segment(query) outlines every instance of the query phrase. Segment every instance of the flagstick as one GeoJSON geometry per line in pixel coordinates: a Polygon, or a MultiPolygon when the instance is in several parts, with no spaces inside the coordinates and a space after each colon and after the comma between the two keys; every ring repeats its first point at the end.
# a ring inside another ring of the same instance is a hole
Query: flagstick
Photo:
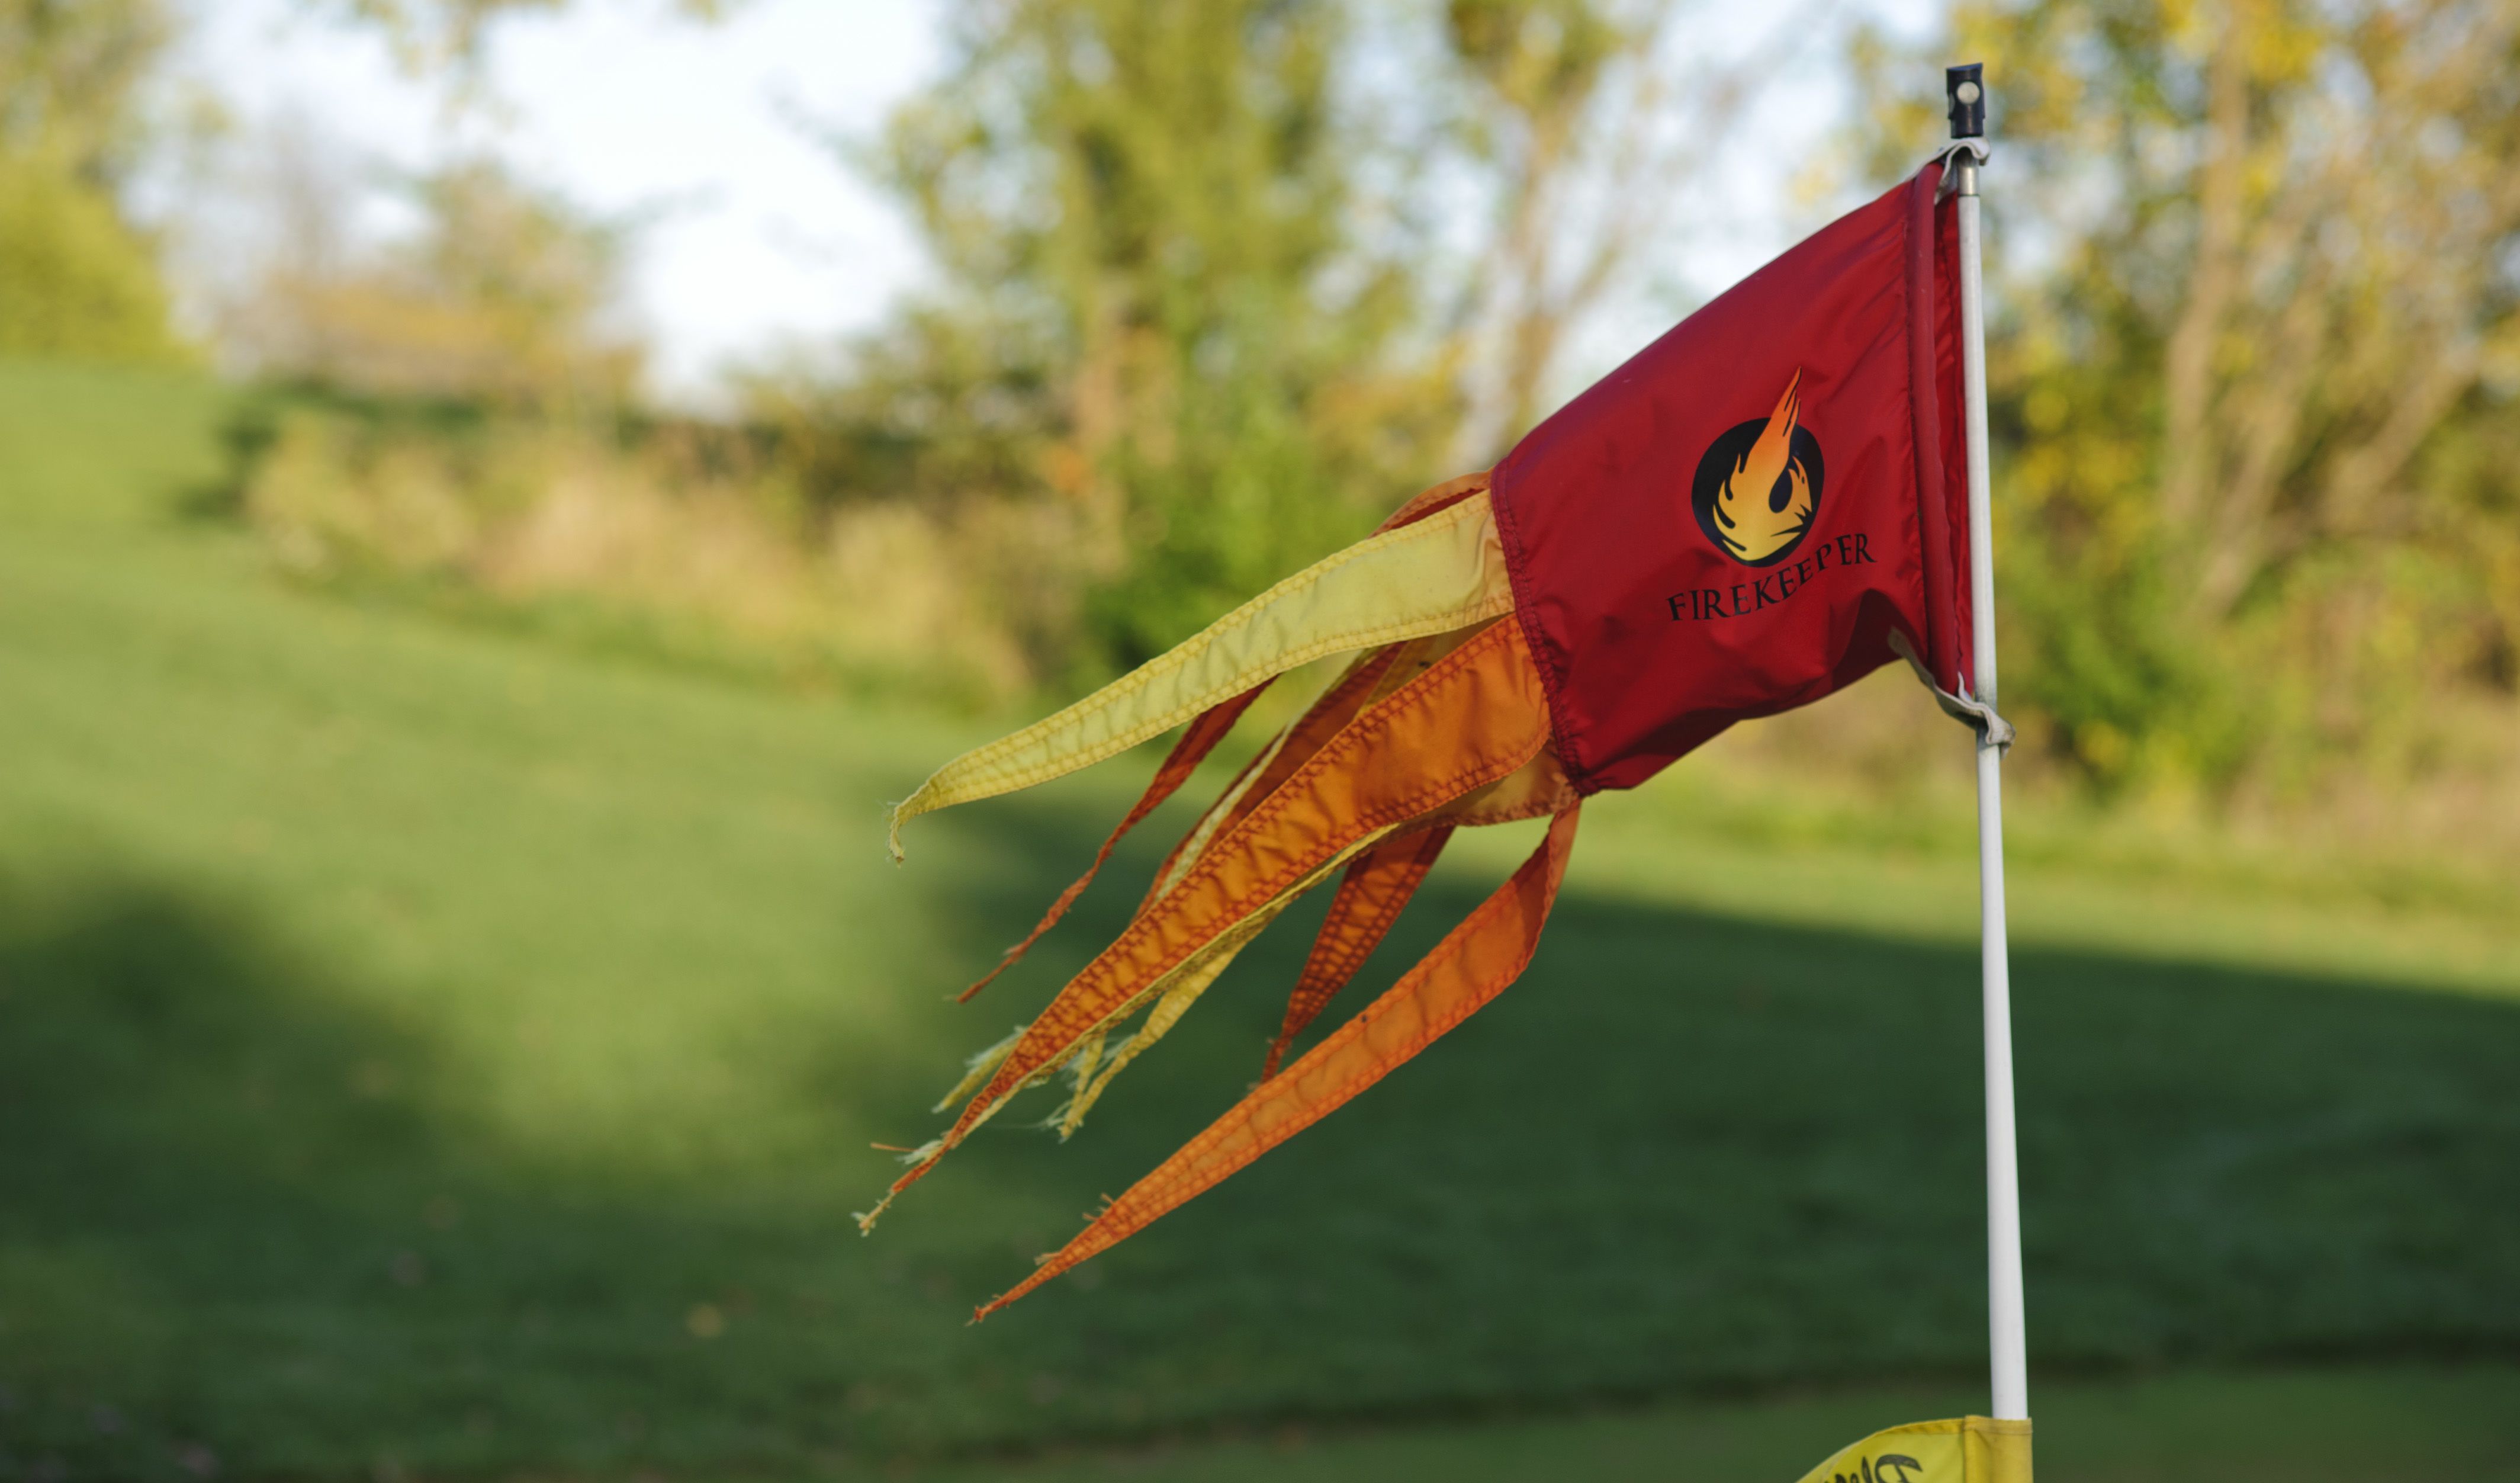
{"type": "MultiPolygon", "coordinates": [[[[2028,1417],[2024,1291],[2021,1251],[2003,872],[2000,747],[1981,730],[1976,755],[1980,848],[1990,1321],[1994,1417],[2028,1417]]],[[[1957,150],[1951,159],[1956,173],[1971,570],[1974,697],[1992,709],[1998,702],[1983,320],[1978,156],[1957,150]]],[[[1953,138],[1974,142],[1983,136],[1984,97],[1979,65],[1946,69],[1953,138]]]]}

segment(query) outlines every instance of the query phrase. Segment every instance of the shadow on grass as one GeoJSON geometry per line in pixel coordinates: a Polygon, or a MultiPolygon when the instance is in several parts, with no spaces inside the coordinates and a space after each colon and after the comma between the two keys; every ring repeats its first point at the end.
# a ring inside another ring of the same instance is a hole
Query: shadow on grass
{"type": "MultiPolygon", "coordinates": [[[[1380,1089],[1150,1233],[976,1331],[967,1310],[1241,1093],[1301,958],[1311,918],[1282,923],[1064,1146],[1018,1128],[991,1129],[863,1243],[845,1219],[884,1174],[856,1148],[722,1180],[559,1171],[509,1149],[467,1111],[471,1071],[416,1006],[392,1015],[198,894],[131,883],[78,892],[0,917],[0,1375],[10,1465],[120,1476],[249,1475],[833,1465],[840,1459],[1315,1418],[1488,1414],[1610,1399],[1975,1374],[1983,1348],[1976,1004],[1971,951],[1572,897],[1523,984],[1380,1089]]],[[[2520,1355],[2519,1006],[2081,954],[2022,951],[2015,966],[2034,1354],[2043,1366],[2095,1369],[2315,1357],[2520,1355]]],[[[903,1044],[807,1046],[793,1096],[831,1102],[834,1129],[926,1130],[945,1036],[988,1042],[1118,928],[1155,851],[1136,849],[1053,942],[975,1009],[922,1011],[903,1044]]],[[[1014,805],[985,822],[998,868],[952,890],[980,963],[1057,887],[1092,829],[1074,810],[1014,805]]],[[[1353,1010],[1471,907],[1477,892],[1439,884],[1333,1013],[1353,1010]]]]}

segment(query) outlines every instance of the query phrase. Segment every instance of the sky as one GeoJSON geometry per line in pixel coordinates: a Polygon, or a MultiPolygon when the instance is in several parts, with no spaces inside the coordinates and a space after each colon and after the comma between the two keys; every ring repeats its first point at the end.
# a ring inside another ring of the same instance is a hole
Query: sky
{"type": "MultiPolygon", "coordinates": [[[[889,202],[837,157],[830,139],[870,136],[895,105],[935,75],[943,63],[938,0],[741,0],[715,24],[681,20],[669,0],[575,0],[556,14],[509,17],[492,31],[486,79],[495,109],[472,111],[451,126],[440,87],[401,74],[378,34],[331,21],[309,0],[196,0],[185,69],[217,92],[247,140],[292,116],[313,121],[327,146],[379,180],[472,150],[488,150],[527,179],[607,219],[636,219],[628,288],[632,317],[652,342],[652,389],[664,401],[705,409],[718,399],[726,370],[871,327],[924,271],[919,243],[889,202]]],[[[1804,47],[1738,136],[1746,145],[1720,166],[1721,183],[1649,257],[1638,299],[1609,313],[1578,342],[1576,374],[1588,381],[1658,333],[1677,310],[1735,280],[1818,222],[1831,203],[1794,199],[1790,163],[1810,157],[1839,118],[1843,97],[1825,42],[1804,47]]],[[[1740,40],[1780,14],[1773,7],[1711,9],[1717,39],[1740,40]]],[[[1913,25],[1927,11],[1925,0],[1870,0],[1865,11],[1913,25]]]]}
{"type": "Polygon", "coordinates": [[[824,136],[867,133],[940,66],[934,6],[910,0],[748,0],[713,25],[679,20],[664,0],[580,0],[561,15],[509,18],[492,34],[488,76],[498,117],[473,117],[450,132],[439,90],[401,74],[376,33],[322,20],[303,0],[198,0],[186,69],[215,86],[246,139],[292,114],[317,121],[328,145],[379,173],[418,170],[462,149],[484,146],[531,180],[600,216],[641,219],[630,258],[633,314],[654,342],[652,377],[667,399],[705,402],[720,371],[787,344],[811,344],[874,323],[898,292],[918,282],[922,260],[916,241],[887,203],[835,157],[824,136]]]}

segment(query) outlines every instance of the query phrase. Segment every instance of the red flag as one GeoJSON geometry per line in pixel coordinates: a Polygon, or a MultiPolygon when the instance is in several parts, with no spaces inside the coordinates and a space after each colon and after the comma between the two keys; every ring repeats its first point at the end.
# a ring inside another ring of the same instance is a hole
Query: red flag
{"type": "Polygon", "coordinates": [[[1934,166],[1823,229],[1698,311],[1533,430],[1494,472],[1492,498],[1522,622],[1548,689],[1558,757],[1581,790],[1632,786],[1738,720],[1790,709],[1845,686],[1894,657],[1893,634],[1905,635],[1945,692],[1961,690],[1969,632],[1964,469],[1942,450],[1959,447],[1960,368],[1949,232],[1934,229],[1939,166],[1934,166]]]}
{"type": "MultiPolygon", "coordinates": [[[[1017,1035],[972,1061],[953,1125],[911,1156],[886,1204],[1023,1090],[1064,1072],[1076,1088],[1058,1127],[1070,1133],[1114,1073],[1160,1038],[1287,903],[1336,874],[1346,880],[1250,1096],[1117,1200],[997,1307],[1159,1218],[1370,1086],[1508,987],[1532,955],[1570,853],[1581,796],[1637,784],[1736,721],[1809,703],[1905,653],[1953,711],[1994,729],[2002,723],[1968,699],[1965,470],[1944,452],[1963,446],[1954,235],[1934,166],[1818,233],[1680,325],[1538,427],[1492,472],[1440,485],[1405,505],[1377,534],[1284,581],[1175,650],[1041,723],[950,762],[894,812],[894,828],[919,813],[1031,786],[1191,722],[1191,730],[1123,831],[1178,784],[1271,677],[1327,654],[1357,652],[1348,672],[1270,743],[1174,850],[1128,928],[1017,1035]],[[1554,820],[1541,850],[1437,948],[1351,1020],[1282,1068],[1279,1058],[1379,941],[1453,830],[1544,816],[1554,820]]],[[[1056,921],[1080,880],[1007,962],[1056,921]]]]}

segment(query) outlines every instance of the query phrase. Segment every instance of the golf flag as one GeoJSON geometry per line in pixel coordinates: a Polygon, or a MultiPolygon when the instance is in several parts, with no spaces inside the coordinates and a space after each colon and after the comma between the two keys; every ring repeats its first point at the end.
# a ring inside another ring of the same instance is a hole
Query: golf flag
{"type": "Polygon", "coordinates": [[[1114,1076],[1166,1033],[1250,941],[1299,894],[1336,879],[1328,911],[1251,1094],[1099,1215],[981,1317],[1130,1236],[1342,1104],[1503,992],[1530,961],[1566,866],[1584,797],[1640,783],[1737,721],[1804,705],[1904,657],[1951,711],[2001,740],[2003,723],[1970,697],[1967,529],[1955,233],[1936,163],[1811,237],[1662,337],[1533,430],[1494,471],[1443,483],[1408,502],[1372,536],[1285,580],[1169,652],[1040,723],[951,761],[893,810],[891,841],[916,815],[1030,786],[1188,724],[1143,797],[999,971],[1058,921],[1128,831],[1179,788],[1275,677],[1314,660],[1349,653],[1344,672],[1244,768],[1173,849],[1129,925],[1026,1026],[977,1057],[938,1110],[955,1112],[947,1131],[920,1149],[862,1228],[1024,1089],[1064,1077],[1069,1095],[1053,1122],[1071,1134],[1114,1076]],[[1456,830],[1540,817],[1552,821],[1533,856],[1390,989],[1290,1062],[1287,1054],[1387,932],[1456,830]]]}
{"type": "Polygon", "coordinates": [[[1919,1422],[1881,1431],[1840,1451],[1802,1478],[1799,1483],[2032,1483],[2031,1421],[1970,1417],[1919,1422]]]}

